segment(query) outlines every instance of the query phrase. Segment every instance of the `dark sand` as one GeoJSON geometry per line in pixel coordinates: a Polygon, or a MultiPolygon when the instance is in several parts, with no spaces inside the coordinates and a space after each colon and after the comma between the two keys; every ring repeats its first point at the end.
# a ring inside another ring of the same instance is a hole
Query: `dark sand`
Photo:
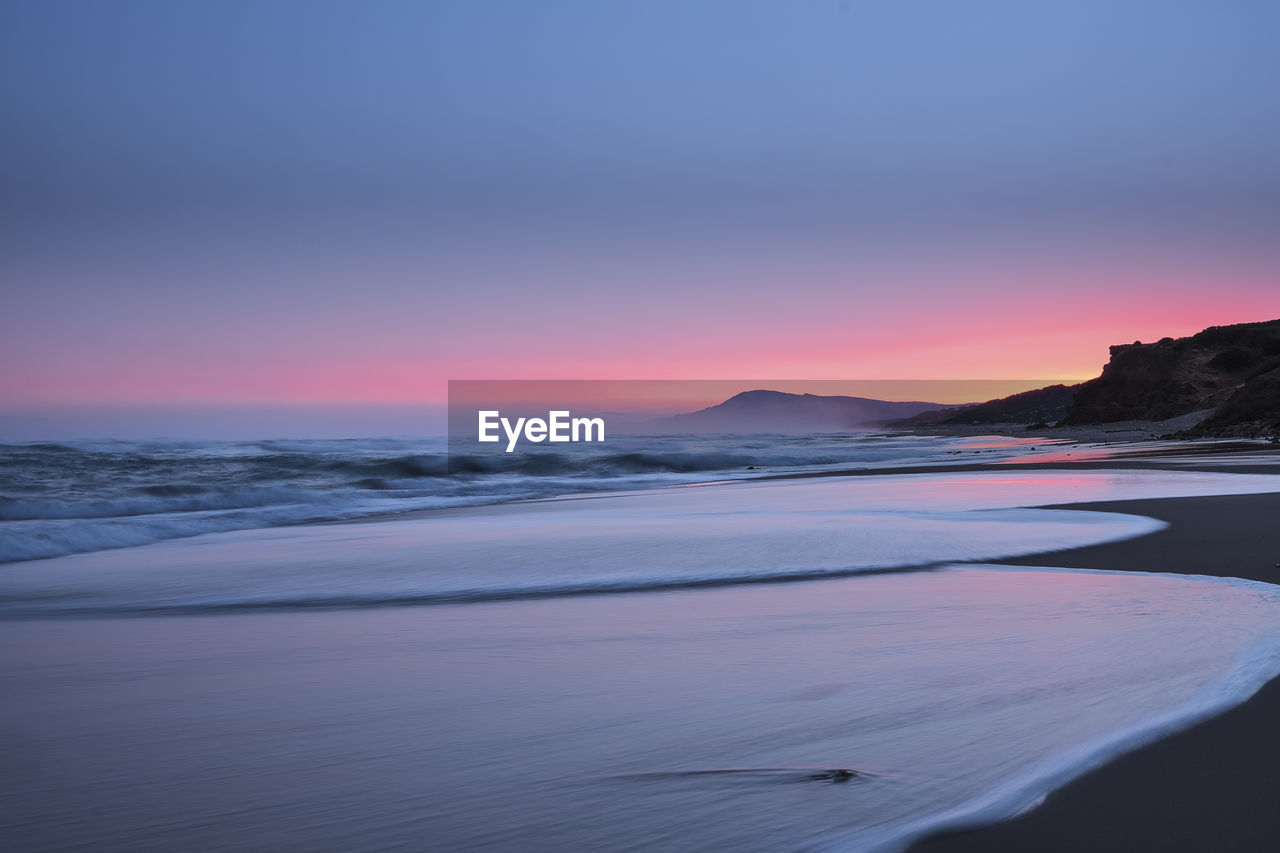
{"type": "MultiPolygon", "coordinates": [[[[1253,699],[1212,719],[1123,756],[1053,792],[1042,806],[1020,817],[993,826],[929,838],[909,848],[913,851],[936,853],[955,851],[1272,851],[1280,849],[1280,682],[1280,678],[1266,685],[1253,699]]],[[[1135,513],[1169,521],[1171,528],[1139,539],[1009,560],[1009,564],[1171,572],[1238,577],[1280,583],[1280,494],[1080,503],[1070,508],[1135,513]]]]}

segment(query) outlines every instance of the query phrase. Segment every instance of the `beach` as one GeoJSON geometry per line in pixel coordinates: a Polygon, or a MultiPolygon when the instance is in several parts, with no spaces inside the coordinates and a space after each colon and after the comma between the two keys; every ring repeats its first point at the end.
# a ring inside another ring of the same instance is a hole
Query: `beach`
{"type": "Polygon", "coordinates": [[[0,833],[14,849],[382,849],[891,850],[944,829],[920,849],[1144,849],[1199,849],[1226,838],[1230,849],[1266,849],[1272,814],[1258,801],[1271,778],[1268,719],[1277,671],[1275,560],[1264,534],[1280,503],[1268,448],[1213,453],[1214,445],[1148,447],[1130,460],[1105,447],[1064,447],[1062,459],[1017,453],[997,464],[936,464],[690,484],[190,536],[128,547],[8,563],[0,580],[0,670],[12,688],[0,702],[6,767],[0,833]],[[1151,836],[1156,819],[1183,828],[1151,836]]]}
{"type": "Polygon", "coordinates": [[[1280,849],[1280,533],[1280,111],[1280,3],[734,3],[185,2],[0,0],[2,310],[0,330],[0,852],[677,853],[1280,849]]]}

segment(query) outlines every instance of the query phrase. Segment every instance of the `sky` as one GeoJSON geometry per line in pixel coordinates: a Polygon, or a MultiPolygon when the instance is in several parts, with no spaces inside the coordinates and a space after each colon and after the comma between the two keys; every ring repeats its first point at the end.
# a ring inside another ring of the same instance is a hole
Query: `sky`
{"type": "Polygon", "coordinates": [[[1082,379],[1097,375],[1111,344],[1189,334],[1211,325],[1280,318],[1280,5],[1272,2],[984,2],[666,2],[259,2],[0,0],[0,372],[0,414],[55,419],[78,409],[80,431],[123,430],[131,412],[215,411],[249,430],[271,409],[301,412],[292,424],[360,430],[359,413],[442,405],[449,379],[1082,379]]]}

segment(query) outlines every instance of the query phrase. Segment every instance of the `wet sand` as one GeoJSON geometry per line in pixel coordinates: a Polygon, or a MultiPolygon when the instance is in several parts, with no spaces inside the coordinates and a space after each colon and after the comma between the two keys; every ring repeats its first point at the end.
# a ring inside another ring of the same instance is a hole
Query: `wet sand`
{"type": "MultiPolygon", "coordinates": [[[[1280,789],[1280,679],[1267,684],[1253,699],[1215,718],[1130,753],[1079,778],[1051,794],[1042,806],[1020,817],[994,826],[930,837],[909,848],[918,853],[961,853],[965,851],[1173,851],[1192,850],[1271,851],[1280,837],[1280,810],[1276,806],[1276,791],[1280,789]]],[[[1104,502],[1070,505],[1074,509],[1136,513],[1169,521],[1170,528],[1138,539],[1003,561],[1012,564],[1168,572],[1240,577],[1273,583],[1280,582],[1280,494],[1104,502]]]]}

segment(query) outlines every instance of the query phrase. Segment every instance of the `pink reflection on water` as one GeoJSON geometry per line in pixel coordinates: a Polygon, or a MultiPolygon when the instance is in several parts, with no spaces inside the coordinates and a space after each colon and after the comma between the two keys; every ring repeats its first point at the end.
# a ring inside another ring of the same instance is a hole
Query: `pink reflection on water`
{"type": "Polygon", "coordinates": [[[1063,450],[1051,451],[1035,455],[1003,460],[1000,460],[994,464],[1011,464],[1035,462],[1044,463],[1094,461],[1111,459],[1126,455],[1109,448],[1085,447],[1074,447],[1069,450],[1063,450]]]}
{"type": "Polygon", "coordinates": [[[1027,437],[1023,438],[1003,436],[976,436],[970,441],[956,445],[956,449],[965,450],[1010,449],[1017,449],[1029,447],[1062,445],[1067,443],[1068,439],[1049,439],[1038,437],[1027,437]]]}
{"type": "Polygon", "coordinates": [[[966,500],[975,504],[986,503],[974,496],[1004,493],[1013,488],[1023,493],[1006,500],[1011,504],[1034,504],[1052,495],[1055,502],[1066,502],[1079,499],[1081,493],[1099,493],[1104,496],[1110,494],[1111,484],[1095,474],[1091,476],[1083,472],[1078,475],[1053,470],[1041,476],[1021,472],[1005,477],[984,472],[968,476],[954,474],[933,480],[920,479],[914,486],[922,498],[934,497],[940,499],[938,506],[955,506],[956,495],[963,495],[966,500]],[[1036,489],[1053,490],[1046,493],[1036,493],[1036,489]]]}

